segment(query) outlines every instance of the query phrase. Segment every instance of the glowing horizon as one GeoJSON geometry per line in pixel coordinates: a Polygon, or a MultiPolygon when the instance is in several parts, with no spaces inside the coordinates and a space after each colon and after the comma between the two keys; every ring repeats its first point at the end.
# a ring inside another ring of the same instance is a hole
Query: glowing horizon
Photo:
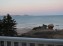
{"type": "Polygon", "coordinates": [[[20,15],[24,14],[35,15],[63,15],[63,0],[0,0],[0,15],[6,14],[9,13],[13,15],[20,15]]]}

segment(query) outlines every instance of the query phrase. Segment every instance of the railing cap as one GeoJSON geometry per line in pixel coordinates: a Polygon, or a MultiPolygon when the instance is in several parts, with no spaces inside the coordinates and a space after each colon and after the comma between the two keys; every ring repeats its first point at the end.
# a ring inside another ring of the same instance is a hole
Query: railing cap
{"type": "Polygon", "coordinates": [[[0,36],[0,42],[1,40],[6,41],[4,40],[9,41],[16,41],[29,42],[33,42],[46,43],[63,43],[63,39],[52,39],[40,38],[34,38],[22,37],[10,37],[4,36],[0,36]]]}

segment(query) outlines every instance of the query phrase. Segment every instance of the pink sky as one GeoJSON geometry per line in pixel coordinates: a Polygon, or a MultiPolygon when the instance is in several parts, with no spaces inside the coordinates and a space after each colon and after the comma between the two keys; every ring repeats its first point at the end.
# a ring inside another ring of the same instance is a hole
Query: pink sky
{"type": "Polygon", "coordinates": [[[0,0],[0,13],[1,15],[9,13],[13,15],[20,15],[24,14],[35,15],[63,15],[63,0],[0,0]]]}

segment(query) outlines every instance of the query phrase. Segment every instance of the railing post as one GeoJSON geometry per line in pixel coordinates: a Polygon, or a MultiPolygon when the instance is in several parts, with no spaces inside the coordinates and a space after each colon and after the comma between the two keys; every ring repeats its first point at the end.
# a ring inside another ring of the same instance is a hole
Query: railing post
{"type": "Polygon", "coordinates": [[[56,44],[53,45],[56,46],[56,44]]]}
{"type": "Polygon", "coordinates": [[[1,46],[1,40],[0,42],[0,46],[1,46]]]}
{"type": "Polygon", "coordinates": [[[44,44],[44,46],[47,46],[49,44],[44,44]]]}
{"type": "Polygon", "coordinates": [[[30,46],[30,43],[26,43],[26,46],[30,46]]]}
{"type": "Polygon", "coordinates": [[[38,46],[38,43],[35,43],[35,46],[38,46]]]}
{"type": "Polygon", "coordinates": [[[7,46],[7,41],[4,41],[4,46],[7,46]]]}
{"type": "Polygon", "coordinates": [[[22,46],[22,43],[20,42],[18,42],[18,46],[22,46]]]}
{"type": "Polygon", "coordinates": [[[14,42],[12,40],[11,42],[11,46],[14,46],[14,42]]]}

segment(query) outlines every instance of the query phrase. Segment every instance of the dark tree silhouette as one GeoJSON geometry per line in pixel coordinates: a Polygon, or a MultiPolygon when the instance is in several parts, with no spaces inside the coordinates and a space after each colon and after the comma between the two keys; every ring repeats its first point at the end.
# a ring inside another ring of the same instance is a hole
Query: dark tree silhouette
{"type": "Polygon", "coordinates": [[[17,35],[16,28],[16,21],[13,19],[12,18],[8,13],[6,17],[5,15],[2,20],[3,24],[3,30],[2,28],[3,32],[3,35],[6,36],[16,36],[17,35]]]}
{"type": "Polygon", "coordinates": [[[4,34],[3,33],[2,28],[3,27],[2,20],[0,20],[0,35],[4,34]]]}

